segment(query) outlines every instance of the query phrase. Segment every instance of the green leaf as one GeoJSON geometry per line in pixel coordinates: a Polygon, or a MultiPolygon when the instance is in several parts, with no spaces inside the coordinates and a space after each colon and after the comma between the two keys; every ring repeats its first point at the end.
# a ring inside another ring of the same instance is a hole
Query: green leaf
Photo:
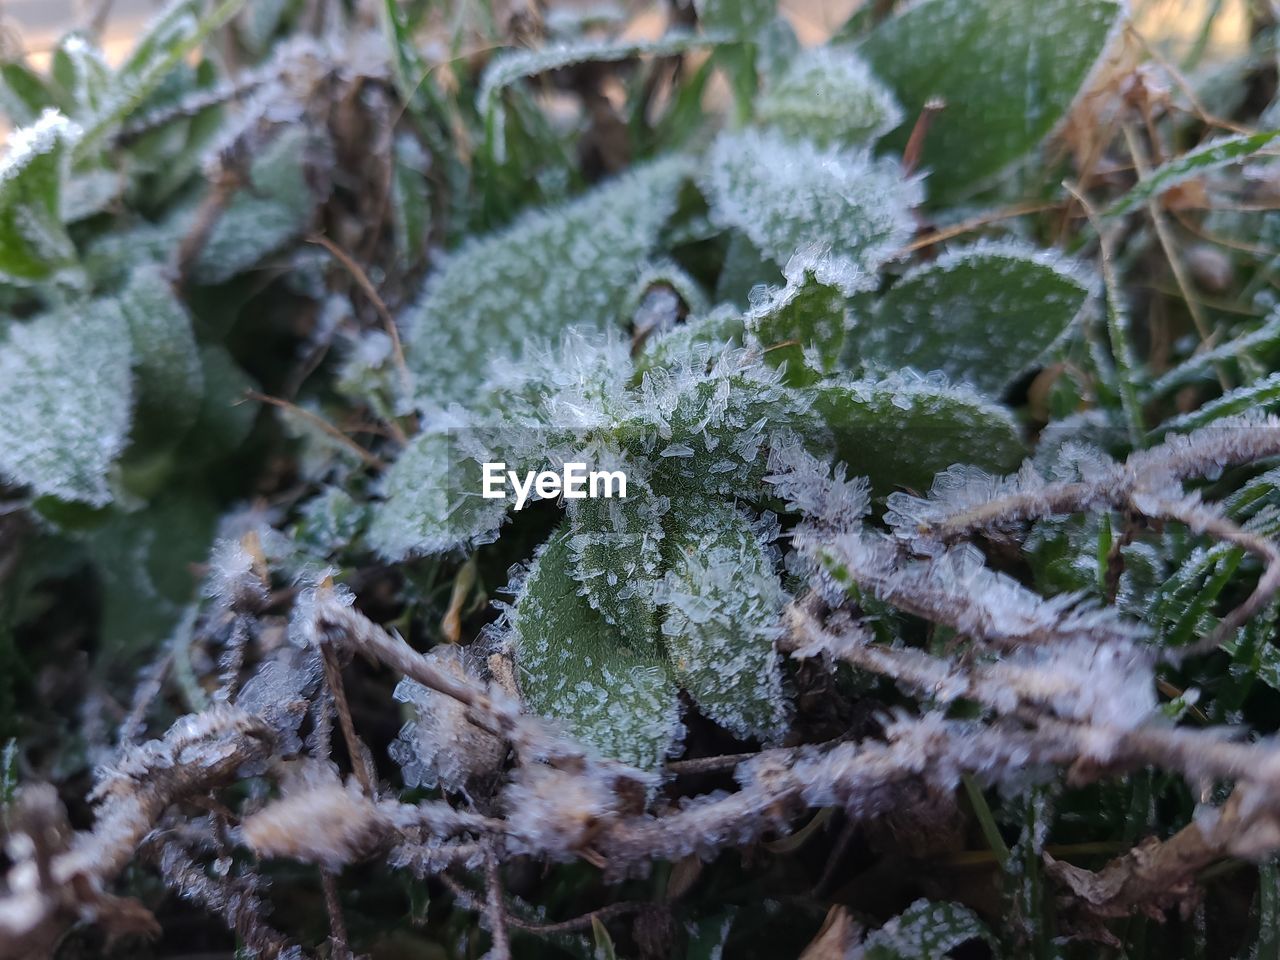
{"type": "Polygon", "coordinates": [[[251,267],[304,233],[310,225],[317,204],[322,198],[308,181],[309,157],[313,151],[321,151],[327,146],[301,124],[283,128],[253,159],[249,173],[250,184],[238,193],[218,218],[192,268],[192,277],[200,283],[218,284],[251,267]]]}
{"type": "Polygon", "coordinates": [[[775,560],[757,529],[730,501],[691,497],[676,501],[667,519],[669,537],[664,547],[669,567],[661,596],[666,606],[662,629],[676,679],[708,717],[741,739],[756,738],[769,744],[779,741],[786,730],[789,708],[782,689],[782,675],[775,642],[781,631],[781,616],[786,597],[774,566],[775,560]]]}
{"type": "Polygon", "coordinates": [[[78,128],[60,114],[50,109],[32,126],[12,132],[9,138],[7,153],[0,161],[0,280],[21,284],[47,281],[73,269],[76,262],[76,252],[63,226],[61,204],[62,185],[66,168],[66,153],[78,134],[78,128]]]}
{"type": "Polygon", "coordinates": [[[185,465],[195,467],[206,464],[237,449],[248,438],[258,413],[258,403],[246,401],[246,393],[257,388],[257,384],[235,361],[225,348],[216,344],[202,345],[199,350],[203,388],[202,401],[194,424],[187,433],[177,452],[177,460],[185,465]]]}
{"type": "Polygon", "coordinates": [[[913,268],[880,298],[856,340],[857,355],[872,370],[889,371],[909,366],[924,373],[940,369],[953,383],[966,382],[993,396],[999,396],[1010,382],[1036,362],[1076,319],[1090,295],[1092,283],[1086,272],[1054,252],[1005,243],[985,243],[947,253],[936,260],[913,268]]]}
{"type": "Polygon", "coordinates": [[[1271,130],[1248,135],[1242,134],[1219,138],[1200,145],[1168,161],[1155,169],[1106,210],[1103,216],[1112,217],[1127,214],[1172,188],[1192,178],[1246,158],[1268,145],[1280,135],[1280,130],[1271,130]]]}
{"type": "Polygon", "coordinates": [[[628,496],[623,499],[592,498],[569,501],[571,571],[589,605],[629,643],[643,644],[651,641],[658,629],[656,594],[661,575],[663,526],[662,519],[669,503],[642,485],[636,471],[628,471],[628,496]]]}
{"type": "Polygon", "coordinates": [[[141,512],[116,515],[90,537],[89,548],[102,583],[103,597],[100,662],[109,669],[117,669],[154,650],[167,639],[181,617],[184,609],[194,598],[198,579],[192,568],[207,560],[217,515],[211,502],[193,490],[169,493],[141,512]]]}
{"type": "Polygon", "coordinates": [[[690,494],[717,494],[748,499],[766,495],[764,480],[770,448],[779,437],[812,431],[811,400],[807,394],[786,387],[778,373],[765,365],[755,351],[707,346],[692,348],[689,356],[670,366],[650,369],[644,376],[640,391],[640,411],[620,425],[630,453],[654,465],[650,481],[655,491],[674,500],[690,494]]]}
{"type": "Polygon", "coordinates": [[[126,444],[132,403],[130,338],[126,322],[116,302],[103,300],[81,305],[73,311],[52,313],[28,322],[10,323],[7,338],[0,347],[0,474],[41,494],[101,507],[112,500],[107,473],[126,444]]]}
{"type": "Polygon", "coordinates": [[[636,370],[640,374],[652,369],[690,361],[709,347],[730,345],[741,346],[745,329],[742,315],[731,305],[723,304],[700,316],[693,316],[666,333],[654,337],[646,342],[644,351],[636,359],[636,370]]]}
{"type": "Polygon", "coordinates": [[[394,146],[393,175],[391,186],[391,201],[394,218],[395,236],[398,253],[407,264],[417,264],[424,256],[429,239],[430,207],[428,172],[430,161],[416,141],[408,136],[396,137],[394,146]]]}
{"type": "Polygon", "coordinates": [[[806,141],[790,141],[775,133],[747,131],[720,135],[710,152],[703,181],[714,221],[721,227],[738,229],[766,256],[783,267],[799,252],[811,262],[820,280],[836,285],[847,294],[875,287],[877,267],[906,242],[913,228],[910,210],[921,201],[920,182],[903,178],[897,165],[889,160],[872,160],[860,154],[820,148],[806,141]]]}
{"type": "Polygon", "coordinates": [[[502,98],[503,90],[520,80],[578,64],[592,62],[614,62],[633,59],[643,55],[659,57],[670,56],[723,42],[724,36],[674,33],[655,39],[584,39],[566,43],[553,44],[535,49],[514,49],[501,52],[491,60],[482,78],[477,96],[476,107],[486,126],[486,138],[496,163],[506,162],[506,114],[502,98]]]}
{"type": "Polygon", "coordinates": [[[622,308],[638,270],[675,205],[677,188],[685,173],[685,163],[679,159],[660,162],[624,175],[557,209],[528,213],[503,231],[465,243],[428,281],[421,302],[409,313],[406,352],[421,399],[454,402],[481,383],[495,358],[520,359],[531,347],[544,345],[569,329],[596,331],[622,326],[622,308]]]}
{"type": "Polygon", "coordinates": [[[1280,405],[1280,371],[1227,392],[1192,411],[1166,420],[1147,435],[1152,440],[1157,440],[1169,433],[1187,433],[1220,419],[1248,412],[1273,409],[1280,405]]]}
{"type": "Polygon", "coordinates": [[[1167,394],[1182,387],[1202,381],[1216,381],[1216,367],[1226,361],[1251,358],[1257,353],[1264,355],[1260,360],[1263,367],[1272,366],[1264,359],[1273,355],[1280,342],[1280,311],[1274,311],[1261,326],[1210,349],[1196,352],[1189,358],[1159,377],[1151,386],[1152,394],[1167,394]]]}
{"type": "Polygon", "coordinates": [[[606,755],[646,770],[657,768],[683,735],[676,686],[655,639],[630,643],[596,613],[579,592],[580,583],[571,576],[572,561],[567,529],[560,530],[538,552],[511,616],[512,640],[520,687],[527,704],[536,712],[562,721],[573,734],[596,746],[606,755]]]}
{"type": "Polygon", "coordinates": [[[929,169],[929,196],[934,203],[973,191],[1034,148],[1065,114],[1121,22],[1125,4],[1109,0],[924,0],[878,26],[858,49],[877,75],[895,91],[908,119],[887,141],[897,151],[905,147],[913,121],[931,98],[942,98],[947,106],[934,118],[925,141],[921,164],[929,169]]]}
{"type": "Polygon", "coordinates": [[[978,938],[994,948],[994,940],[972,910],[955,903],[933,902],[922,899],[915,902],[901,914],[867,936],[863,945],[867,960],[936,960],[946,955],[948,951],[978,938]]]}
{"type": "Polygon", "coordinates": [[[204,394],[204,378],[200,355],[188,313],[158,266],[144,266],[134,271],[127,287],[121,292],[118,302],[129,327],[136,384],[134,442],[150,443],[160,438],[178,440],[192,426],[200,412],[204,394]]]}
{"type": "Polygon", "coordinates": [[[26,126],[36,122],[46,109],[63,107],[57,95],[44,80],[22,60],[0,60],[0,111],[12,125],[26,126]]]}
{"type": "Polygon", "coordinates": [[[770,298],[757,304],[746,316],[746,325],[761,347],[766,363],[775,368],[785,368],[784,379],[791,386],[807,386],[835,369],[840,359],[850,319],[846,299],[840,291],[819,281],[812,272],[803,271],[789,279],[786,288],[774,291],[770,298]]]}
{"type": "Polygon", "coordinates": [[[805,138],[821,146],[838,145],[849,147],[871,142],[898,126],[904,117],[891,91],[873,75],[865,62],[847,48],[818,47],[803,51],[792,60],[786,70],[757,101],[756,112],[758,121],[794,138],[805,138]]]}
{"type": "Polygon", "coordinates": [[[935,475],[955,463],[973,464],[995,473],[1007,473],[1018,465],[1025,453],[1016,422],[1007,408],[992,402],[969,389],[949,386],[937,379],[899,376],[884,380],[824,384],[818,388],[817,411],[822,414],[834,438],[836,457],[849,465],[851,475],[866,475],[879,493],[899,487],[927,491],[935,475]]]}
{"type": "Polygon", "coordinates": [[[695,0],[695,7],[699,21],[708,30],[718,31],[739,40],[753,40],[773,19],[776,13],[776,3],[772,0],[695,0]]]}
{"type": "Polygon", "coordinates": [[[463,438],[451,432],[424,432],[412,439],[382,479],[382,501],[373,508],[369,532],[369,545],[387,560],[398,561],[414,555],[428,555],[493,541],[509,507],[506,500],[482,498],[483,479],[480,465],[460,442],[463,438]]]}
{"type": "Polygon", "coordinates": [[[73,32],[60,40],[52,56],[51,75],[64,92],[70,114],[78,120],[89,121],[106,105],[111,94],[113,74],[100,49],[88,37],[73,32]]]}
{"type": "Polygon", "coordinates": [[[86,159],[99,145],[100,141],[145,103],[171,72],[183,64],[187,58],[210,35],[233,17],[247,0],[225,0],[202,18],[198,17],[199,0],[175,0],[152,24],[134,50],[117,71],[112,93],[107,102],[107,108],[97,114],[76,146],[76,160],[86,159]]]}

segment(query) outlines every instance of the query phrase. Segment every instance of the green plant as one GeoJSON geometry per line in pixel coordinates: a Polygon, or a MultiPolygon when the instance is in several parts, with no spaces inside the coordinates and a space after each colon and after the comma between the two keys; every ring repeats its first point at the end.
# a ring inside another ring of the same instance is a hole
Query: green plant
{"type": "MultiPolygon", "coordinates": [[[[221,917],[245,954],[295,955],[322,935],[265,919],[266,880],[307,887],[273,859],[314,864],[332,951],[392,949],[375,931],[426,914],[446,949],[509,955],[515,935],[552,951],[643,956],[812,948],[868,957],[926,957],[961,948],[1046,957],[1071,953],[1060,937],[1122,944],[1126,955],[1241,949],[1246,939],[1195,924],[1154,927],[1218,861],[1274,857],[1274,748],[1224,740],[1218,727],[1275,728],[1280,423],[1263,415],[1278,399],[1266,203],[1209,203],[1189,221],[1178,191],[1246,192],[1273,181],[1272,138],[1250,106],[1161,93],[1157,66],[1116,66],[1127,10],[1115,0],[942,0],[868,5],[823,46],[804,49],[771,3],[704,0],[656,40],[623,39],[610,15],[498,19],[491,5],[320,4],[179,1],[162,14],[117,68],[80,32],[61,41],[46,74],[13,57],[0,64],[0,101],[16,125],[0,174],[0,467],[10,498],[0,579],[4,809],[16,837],[60,831],[65,819],[51,790],[10,790],[14,771],[73,790],[96,765],[97,825],[60,846],[20,845],[0,907],[0,957],[40,955],[78,913],[119,934],[155,932],[154,891],[108,892],[136,854],[184,898],[221,917]],[[574,463],[626,475],[625,498],[535,498],[526,510],[482,495],[486,463],[523,473],[574,463]],[[361,903],[339,874],[375,862],[410,875],[409,914],[361,903]],[[66,719],[36,694],[84,636],[91,661],[54,685],[83,712],[118,701],[117,724],[66,719]],[[855,832],[894,879],[882,900],[835,884],[855,832]],[[923,887],[918,872],[984,856],[1001,909],[954,881],[923,887]],[[735,906],[785,901],[778,944],[753,943],[767,917],[735,906]],[[557,864],[544,890],[517,885],[521,857],[557,864]],[[846,831],[812,877],[811,834],[846,831]],[[352,663],[356,651],[398,675],[397,685],[352,663]],[[828,811],[783,840],[806,808],[828,811]],[[218,791],[212,814],[182,805],[218,791]],[[67,604],[83,581],[100,599],[67,604]],[[420,907],[428,889],[457,908],[420,907]],[[760,855],[729,865],[726,846],[760,855]]],[[[1256,872],[1258,915],[1273,911],[1274,870],[1256,872]]]]}

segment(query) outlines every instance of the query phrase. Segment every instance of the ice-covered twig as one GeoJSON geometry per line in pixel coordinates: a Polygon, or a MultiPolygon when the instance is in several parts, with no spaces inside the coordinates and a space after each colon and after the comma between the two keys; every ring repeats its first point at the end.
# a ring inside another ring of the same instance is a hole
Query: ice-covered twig
{"type": "Polygon", "coordinates": [[[100,803],[93,831],[75,835],[65,848],[43,862],[36,854],[18,861],[8,875],[5,893],[0,898],[0,959],[9,960],[39,954],[41,944],[49,943],[66,924],[81,915],[102,916],[97,902],[107,896],[105,888],[133,858],[141,842],[171,804],[191,795],[204,793],[231,780],[241,765],[267,757],[274,740],[270,730],[260,721],[241,710],[223,705],[177,722],[162,739],[126,751],[120,763],[102,775],[93,797],[100,803]]]}

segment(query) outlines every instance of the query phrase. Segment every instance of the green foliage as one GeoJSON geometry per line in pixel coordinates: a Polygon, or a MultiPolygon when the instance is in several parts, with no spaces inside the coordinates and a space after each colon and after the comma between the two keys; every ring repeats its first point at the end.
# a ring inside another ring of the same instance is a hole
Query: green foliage
{"type": "Polygon", "coordinates": [[[617,327],[623,320],[618,311],[638,269],[675,206],[676,190],[688,167],[677,158],[629,173],[556,210],[532,212],[496,234],[466,243],[429,280],[422,298],[412,312],[407,347],[420,399],[448,403],[478,386],[494,348],[517,359],[531,346],[553,341],[563,329],[604,330],[617,327]]]}
{"type": "Polygon", "coordinates": [[[856,474],[868,476],[876,490],[887,490],[897,486],[926,491],[935,474],[957,462],[971,462],[995,473],[1005,473],[1018,465],[1024,453],[1017,424],[1007,409],[986,399],[969,389],[949,386],[942,380],[897,375],[887,380],[837,381],[821,386],[816,405],[833,434],[836,454],[856,474]]]}
{"type": "Polygon", "coordinates": [[[799,252],[815,258],[819,279],[836,284],[847,294],[874,286],[876,269],[908,239],[911,228],[910,210],[921,201],[920,182],[903,178],[896,162],[872,159],[860,154],[819,147],[806,140],[787,140],[777,134],[752,131],[720,135],[709,153],[704,183],[713,218],[720,226],[738,229],[767,257],[783,267],[799,252]]]}
{"type": "Polygon", "coordinates": [[[946,105],[930,126],[921,161],[930,171],[930,196],[933,203],[970,193],[1033,149],[1065,114],[1121,21],[1125,7],[1117,0],[1045,0],[1033,4],[1017,0],[923,0],[879,25],[857,49],[902,103],[907,120],[888,141],[896,150],[905,147],[912,122],[931,99],[940,98],[946,105]]]}
{"type": "Polygon", "coordinates": [[[931,262],[915,267],[878,299],[855,340],[856,357],[871,370],[894,370],[909,366],[922,371],[942,370],[954,383],[967,382],[990,396],[998,396],[1014,378],[1035,363],[1052,343],[1063,335],[1082,310],[1091,291],[1091,280],[1078,266],[1043,251],[1011,245],[986,245],[954,250],[931,262]]]}
{"type": "Polygon", "coordinates": [[[62,222],[63,184],[68,152],[79,133],[78,129],[59,114],[49,111],[39,121],[11,136],[6,158],[0,165],[0,279],[15,283],[47,282],[65,277],[64,282],[74,282],[69,273],[75,267],[76,255],[62,222]]]}
{"type": "Polygon", "coordinates": [[[783,695],[781,673],[774,644],[779,633],[784,596],[768,546],[746,516],[729,503],[690,497],[677,502],[669,519],[674,532],[664,544],[669,566],[662,594],[667,604],[662,627],[675,676],[706,715],[739,737],[774,742],[785,733],[788,707],[783,695]]]}
{"type": "Polygon", "coordinates": [[[874,141],[902,123],[902,114],[891,92],[873,75],[868,66],[851,51],[844,48],[818,47],[798,53],[774,82],[770,83],[756,105],[757,119],[791,137],[806,137],[821,146],[836,145],[853,147],[874,141]]]}
{"type": "Polygon", "coordinates": [[[129,327],[118,304],[110,300],[93,301],[81,310],[61,310],[26,322],[10,324],[0,354],[0,472],[15,482],[28,485],[38,494],[100,507],[111,501],[110,470],[127,441],[133,397],[129,327]]]}
{"type": "Polygon", "coordinates": [[[869,935],[864,943],[867,960],[920,960],[944,956],[952,949],[970,941],[980,939],[990,941],[990,937],[983,925],[972,911],[957,904],[918,900],[900,915],[869,935]]]}
{"type": "Polygon", "coordinates": [[[512,641],[522,693],[536,712],[562,720],[568,729],[606,754],[647,770],[658,766],[682,736],[675,682],[655,636],[630,639],[608,624],[586,601],[573,574],[569,530],[560,530],[539,550],[512,615],[512,641]]]}

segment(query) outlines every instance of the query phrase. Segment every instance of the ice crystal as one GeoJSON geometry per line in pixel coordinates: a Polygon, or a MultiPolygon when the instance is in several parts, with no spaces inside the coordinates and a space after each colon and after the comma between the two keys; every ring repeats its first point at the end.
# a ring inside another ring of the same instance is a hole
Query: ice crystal
{"type": "Polygon", "coordinates": [[[907,241],[913,227],[910,212],[921,200],[920,182],[904,176],[893,161],[816,145],[804,140],[790,141],[775,133],[749,131],[721,135],[712,147],[702,181],[717,224],[741,230],[757,248],[779,265],[786,265],[799,250],[825,250],[815,272],[820,281],[836,285],[847,294],[875,287],[877,268],[907,241]]]}
{"type": "MultiPolygon", "coordinates": [[[[406,787],[434,787],[466,794],[473,778],[495,773],[507,750],[500,740],[476,726],[467,717],[466,707],[455,699],[431,690],[406,677],[395,689],[395,699],[410,705],[416,717],[406,723],[390,748],[391,756],[400,764],[406,787]]],[[[469,649],[451,645],[433,647],[424,657],[431,665],[453,676],[476,678],[477,672],[469,649]]]]}

